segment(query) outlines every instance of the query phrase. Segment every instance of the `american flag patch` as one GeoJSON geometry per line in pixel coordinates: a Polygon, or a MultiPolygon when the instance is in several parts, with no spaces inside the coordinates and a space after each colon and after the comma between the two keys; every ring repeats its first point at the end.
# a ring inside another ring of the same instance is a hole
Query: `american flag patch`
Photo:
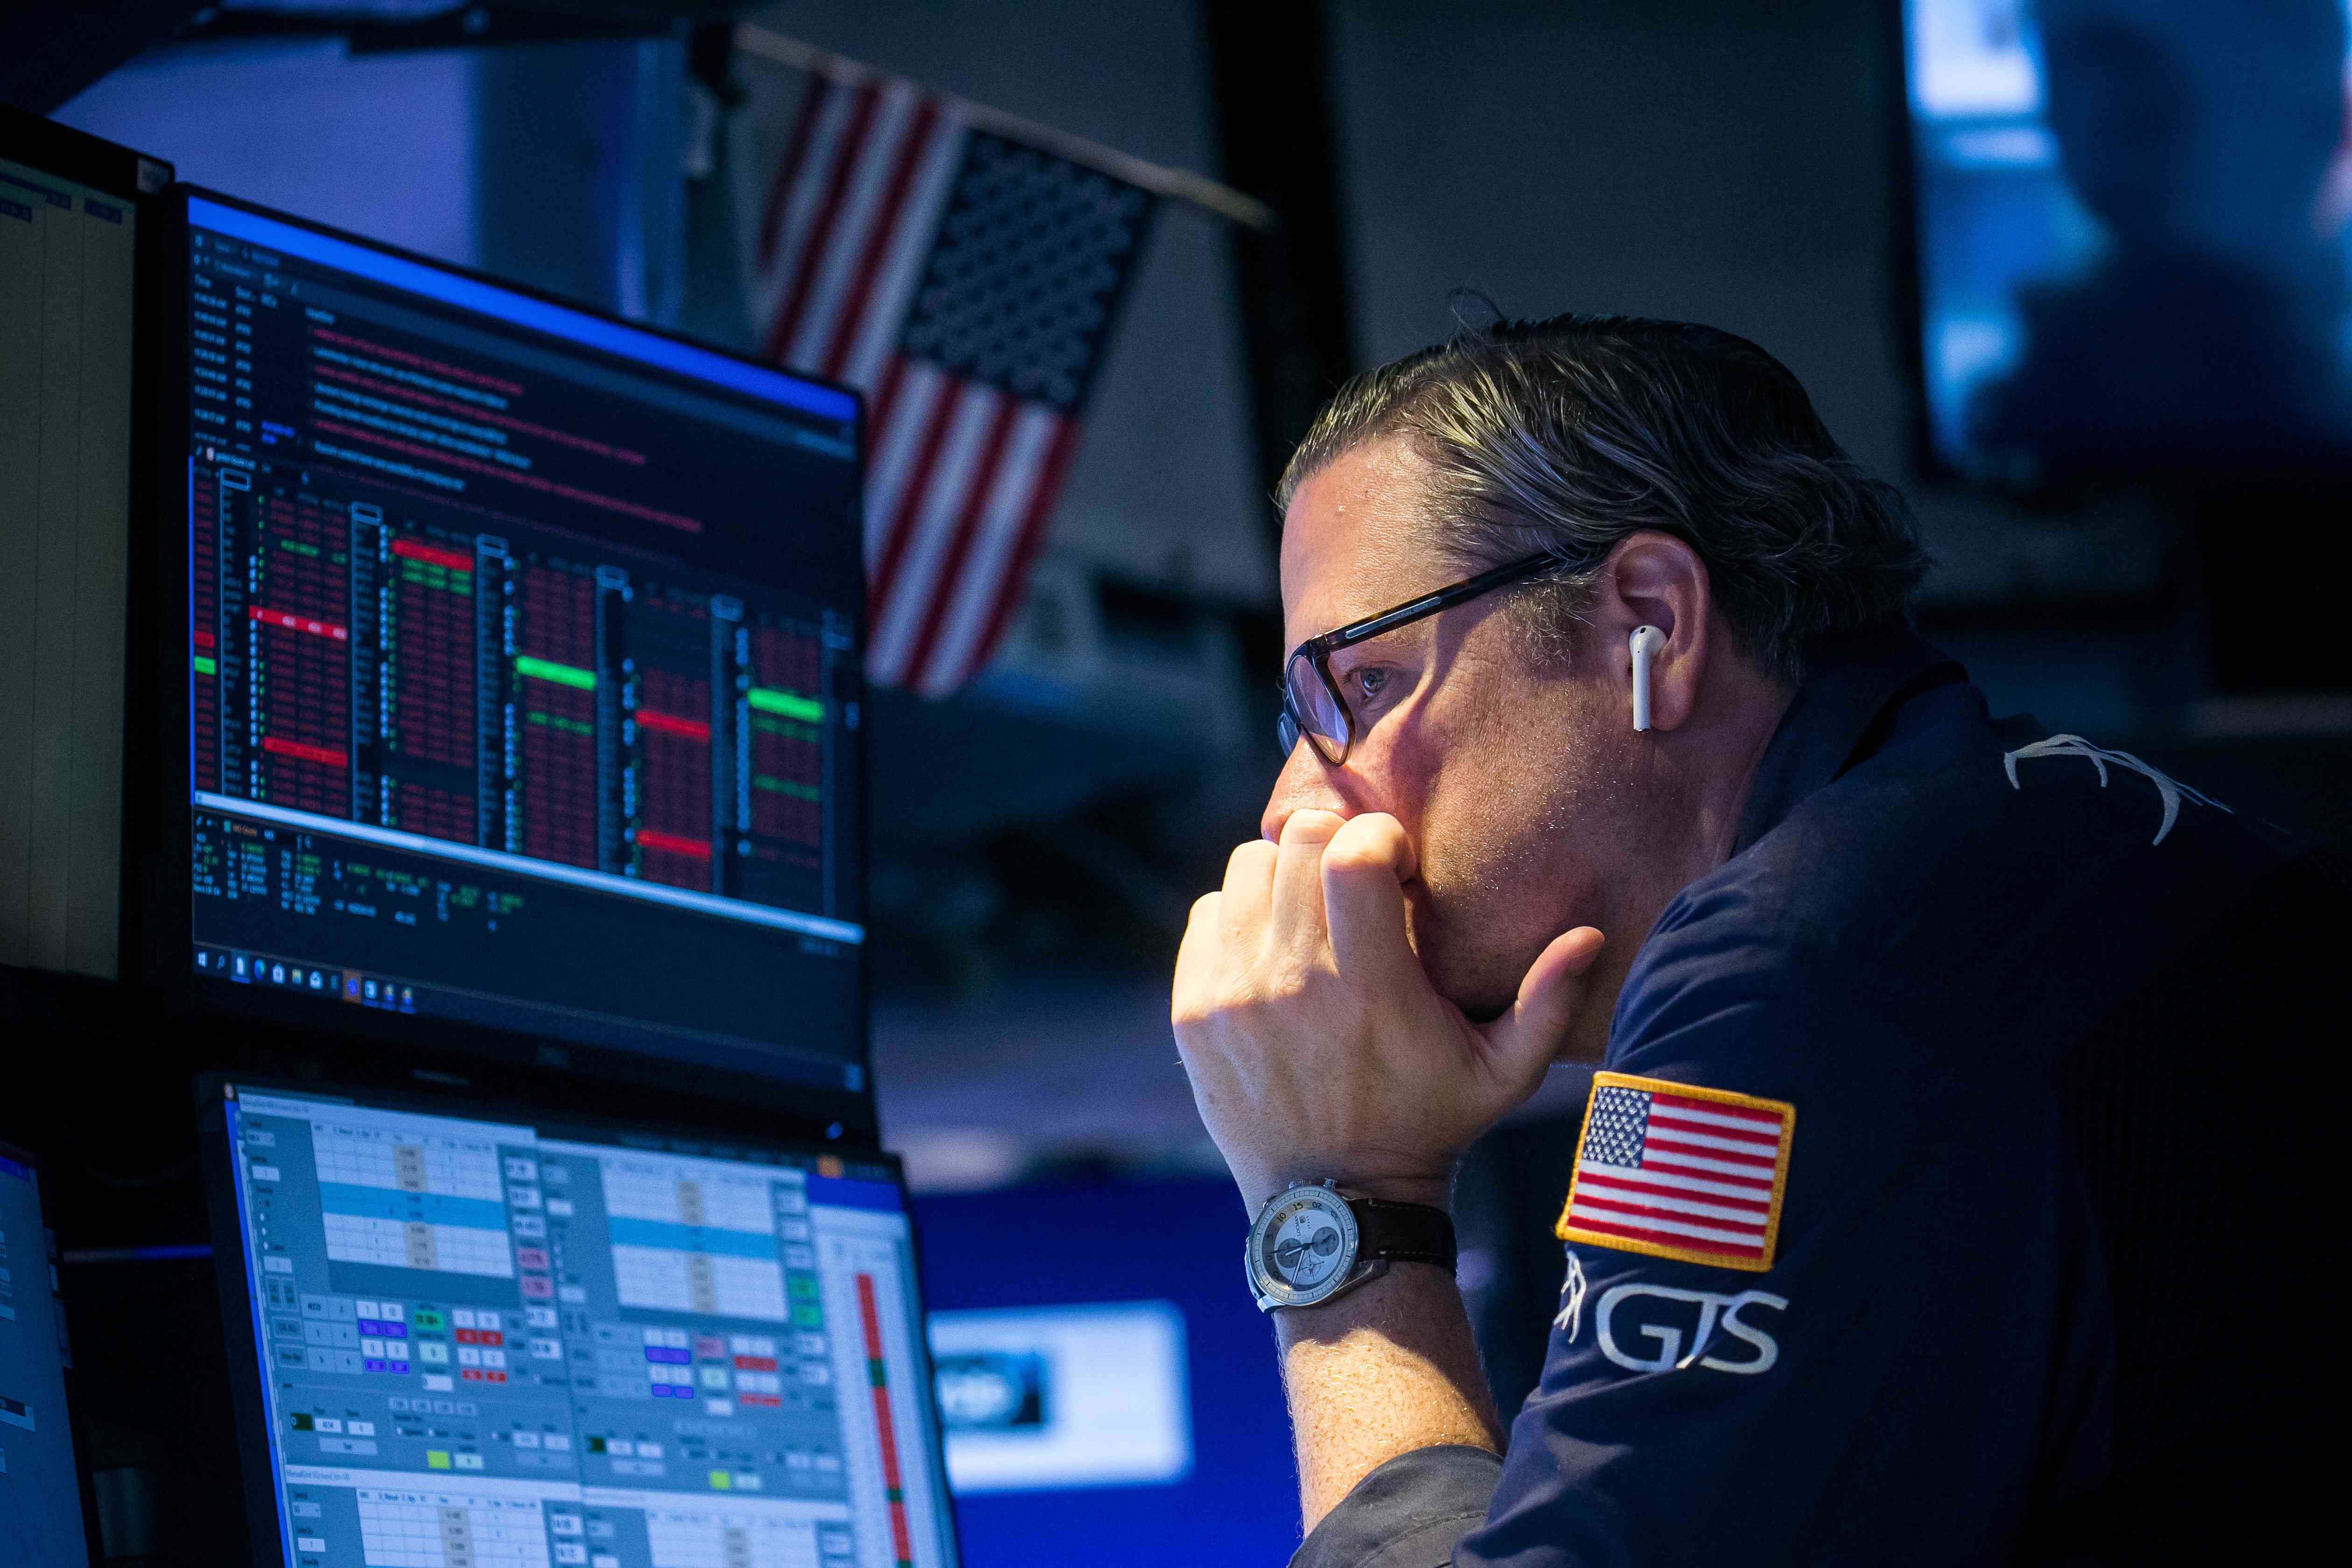
{"type": "Polygon", "coordinates": [[[1789,1103],[1656,1079],[1601,1071],[1595,1078],[1570,1196],[1555,1230],[1559,1239],[1759,1273],[1770,1268],[1775,1248],[1795,1112],[1789,1103]]]}

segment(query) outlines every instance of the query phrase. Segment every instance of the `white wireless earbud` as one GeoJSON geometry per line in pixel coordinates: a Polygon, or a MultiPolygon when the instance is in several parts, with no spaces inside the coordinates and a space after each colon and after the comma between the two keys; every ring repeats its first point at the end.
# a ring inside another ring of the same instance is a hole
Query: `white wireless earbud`
{"type": "Polygon", "coordinates": [[[1664,635],[1656,626],[1645,625],[1635,628],[1629,637],[1632,670],[1633,728],[1637,731],[1647,731],[1651,727],[1651,659],[1665,644],[1664,635]]]}

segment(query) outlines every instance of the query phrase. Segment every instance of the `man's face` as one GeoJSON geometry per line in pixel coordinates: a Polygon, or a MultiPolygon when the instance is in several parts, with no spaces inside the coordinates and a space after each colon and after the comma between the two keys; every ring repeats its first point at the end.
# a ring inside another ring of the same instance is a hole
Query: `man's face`
{"type": "MultiPolygon", "coordinates": [[[[1436,991],[1481,1018],[1509,1005],[1527,970],[1551,938],[1581,922],[1613,931],[1611,889],[1643,837],[1631,777],[1630,721],[1612,685],[1580,650],[1563,666],[1531,665],[1504,612],[1508,588],[1332,655],[1329,668],[1356,719],[1357,740],[1343,764],[1329,767],[1303,742],[1285,763],[1261,823],[1270,840],[1295,809],[1392,814],[1418,850],[1418,875],[1406,885],[1413,944],[1436,991]]],[[[1428,465],[1403,438],[1370,441],[1332,461],[1300,486],[1287,512],[1280,558],[1288,647],[1468,575],[1436,549],[1421,520],[1428,465]]]]}

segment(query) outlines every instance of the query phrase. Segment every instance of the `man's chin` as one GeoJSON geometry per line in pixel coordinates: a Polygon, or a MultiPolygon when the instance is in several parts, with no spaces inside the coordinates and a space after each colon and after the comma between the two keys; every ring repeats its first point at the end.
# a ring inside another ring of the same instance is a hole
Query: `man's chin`
{"type": "Polygon", "coordinates": [[[1516,980],[1503,980],[1491,973],[1455,973],[1440,954],[1433,963],[1424,955],[1424,966],[1437,993],[1456,1005],[1472,1023],[1487,1023],[1506,1013],[1517,998],[1516,980]]]}
{"type": "Polygon", "coordinates": [[[1415,951],[1435,992],[1456,1005],[1473,1022],[1486,1023],[1507,1012],[1517,999],[1518,984],[1533,956],[1514,967],[1510,961],[1456,940],[1452,922],[1435,920],[1426,889],[1409,889],[1410,928],[1415,951]]]}

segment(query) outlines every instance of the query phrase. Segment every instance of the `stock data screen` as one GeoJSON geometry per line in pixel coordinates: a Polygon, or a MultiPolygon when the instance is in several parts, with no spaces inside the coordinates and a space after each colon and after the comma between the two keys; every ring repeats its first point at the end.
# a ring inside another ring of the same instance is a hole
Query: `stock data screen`
{"type": "Polygon", "coordinates": [[[316,994],[354,1007],[435,1016],[858,1089],[861,1086],[857,602],[862,595],[856,405],[848,394],[202,197],[188,198],[185,242],[194,966],[204,980],[316,994]]]}
{"type": "Polygon", "coordinates": [[[226,1108],[246,1281],[260,1362],[272,1479],[289,1568],[950,1568],[953,1554],[903,1197],[890,1169],[821,1154],[746,1151],[551,1125],[521,1126],[249,1089],[231,1089],[226,1108]]]}

